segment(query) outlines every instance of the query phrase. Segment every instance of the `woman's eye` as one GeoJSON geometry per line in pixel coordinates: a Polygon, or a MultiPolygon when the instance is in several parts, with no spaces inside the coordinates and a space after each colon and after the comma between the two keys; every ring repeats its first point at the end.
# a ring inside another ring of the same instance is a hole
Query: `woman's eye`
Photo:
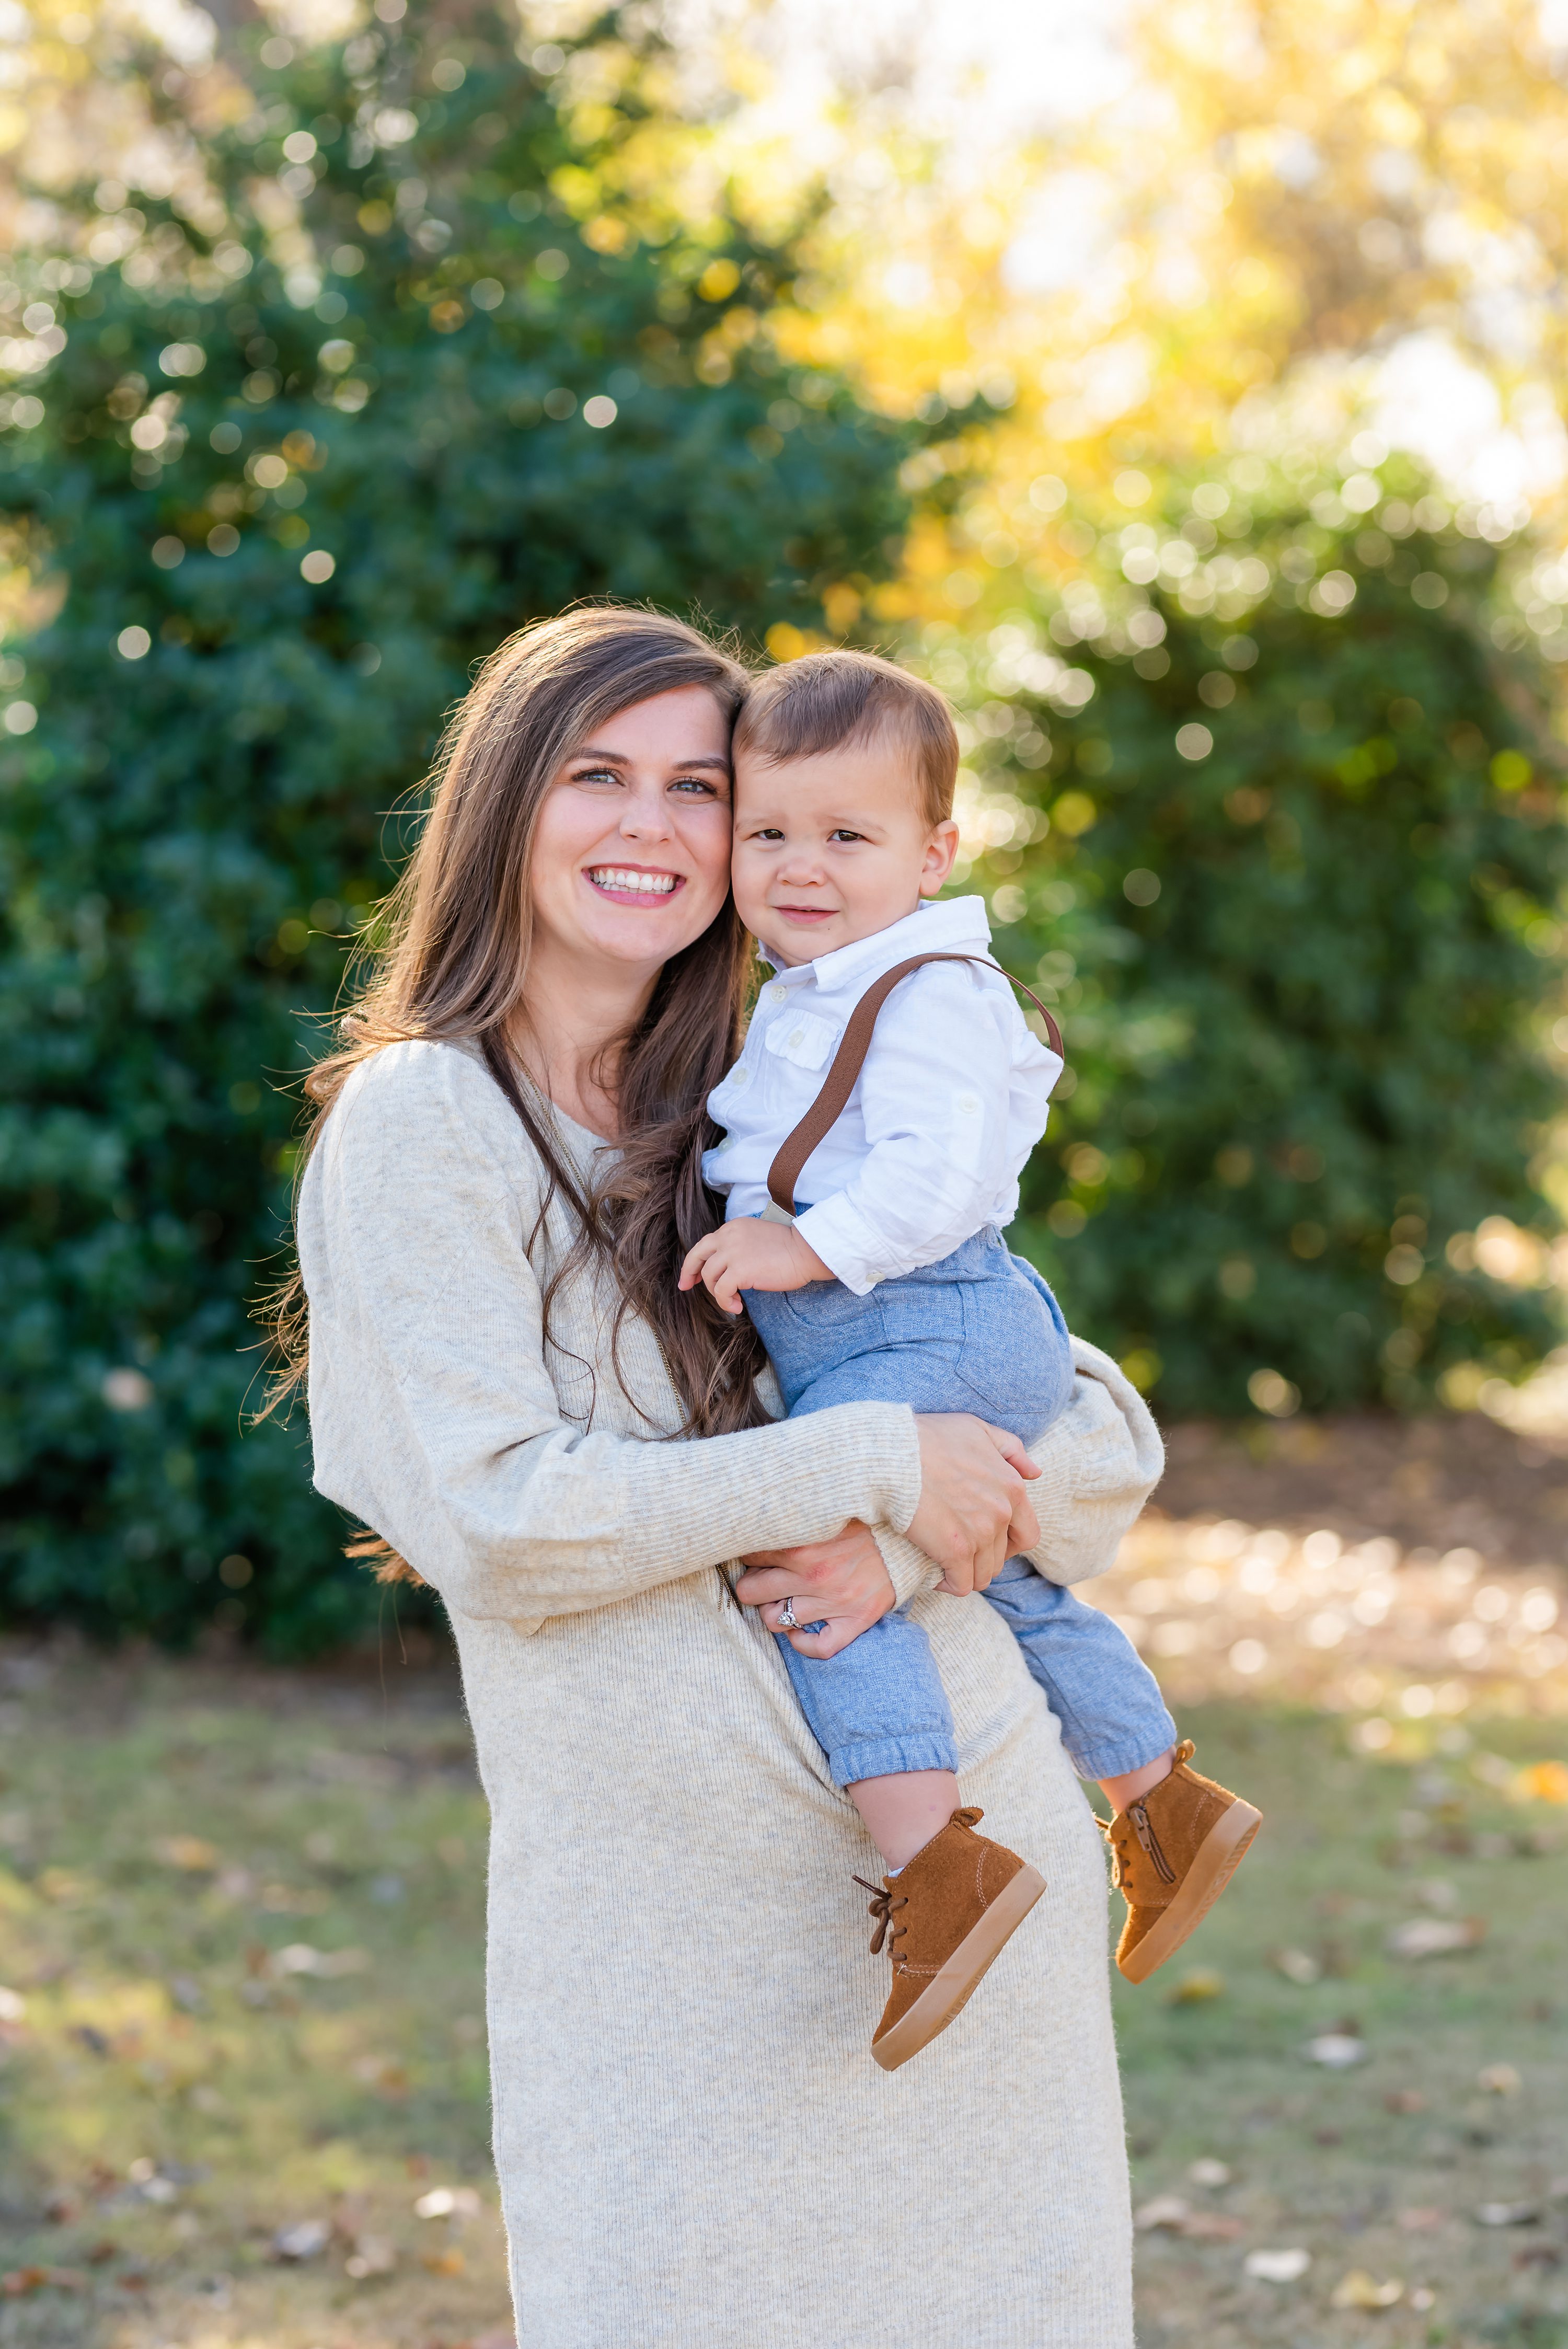
{"type": "Polygon", "coordinates": [[[581,770],[573,775],[573,783],[581,784],[605,783],[618,784],[621,779],[618,773],[611,770],[581,770]]]}
{"type": "Polygon", "coordinates": [[[673,790],[694,794],[711,799],[718,795],[717,786],[711,781],[705,778],[693,776],[680,778],[672,783],[673,790]]]}

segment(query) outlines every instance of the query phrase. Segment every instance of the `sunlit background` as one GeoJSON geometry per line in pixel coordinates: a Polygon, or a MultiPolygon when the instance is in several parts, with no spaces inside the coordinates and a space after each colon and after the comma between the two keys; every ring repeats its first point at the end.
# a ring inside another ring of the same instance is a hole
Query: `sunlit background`
{"type": "Polygon", "coordinates": [[[1146,2342],[1197,2349],[1363,2342],[1553,2349],[1568,2340],[1568,2085],[1562,2047],[1568,1381],[1563,678],[1568,678],[1568,16],[1559,5],[1295,0],[1109,6],[686,0],[619,7],[0,5],[0,1011],[13,1077],[1,1109],[0,1909],[8,1930],[0,2037],[11,2064],[0,2338],[131,2349],[494,2349],[510,2343],[484,2112],[480,1905],[483,1822],[437,1613],[379,1610],[306,1481],[303,1427],[251,1423],[265,1377],[251,1313],[283,1263],[303,1070],[377,919],[444,711],[508,629],[587,594],[701,613],[765,661],[841,640],[879,646],[932,676],[961,714],[962,887],[986,895],[1000,957],[1057,1008],[1069,1061],[1015,1236],[1161,1416],[1171,1472],[1103,1585],[1216,1771],[1262,1800],[1272,1828],[1172,1982],[1121,2001],[1146,2342]]]}

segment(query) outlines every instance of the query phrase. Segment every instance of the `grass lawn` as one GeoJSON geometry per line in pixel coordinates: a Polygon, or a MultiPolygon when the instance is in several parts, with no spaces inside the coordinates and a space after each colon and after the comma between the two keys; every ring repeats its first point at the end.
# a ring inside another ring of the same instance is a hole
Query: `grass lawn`
{"type": "MultiPolygon", "coordinates": [[[[440,1669],[316,1674],[0,1653],[0,2343],[81,2349],[444,2349],[510,2342],[502,2244],[490,2167],[481,1992],[483,1810],[453,1681],[440,1669]]],[[[1268,1826],[1226,1898],[1181,1958],[1143,1990],[1117,1989],[1140,2229],[1140,2340],[1148,2349],[1353,2344],[1568,2344],[1568,1891],[1562,1778],[1532,1766],[1568,1753],[1562,1718],[1396,1720],[1370,1751],[1365,1723],[1259,1692],[1182,1706],[1202,1764],[1261,1801],[1268,1826]],[[1405,1925],[1468,1943],[1449,1954],[1390,1956],[1387,1936],[1405,1925]],[[1303,2053],[1325,2037],[1366,2052],[1338,2071],[1303,2053]],[[1254,2252],[1293,2253],[1279,2282],[1245,2272],[1254,2252]]]]}

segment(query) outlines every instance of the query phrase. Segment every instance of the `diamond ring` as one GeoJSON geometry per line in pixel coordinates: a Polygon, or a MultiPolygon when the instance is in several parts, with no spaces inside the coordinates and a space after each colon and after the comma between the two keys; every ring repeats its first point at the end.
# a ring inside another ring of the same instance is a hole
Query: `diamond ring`
{"type": "Polygon", "coordinates": [[[792,1596],[786,1600],[779,1617],[779,1626],[780,1630],[790,1630],[799,1627],[794,1610],[794,1599],[792,1596]]]}

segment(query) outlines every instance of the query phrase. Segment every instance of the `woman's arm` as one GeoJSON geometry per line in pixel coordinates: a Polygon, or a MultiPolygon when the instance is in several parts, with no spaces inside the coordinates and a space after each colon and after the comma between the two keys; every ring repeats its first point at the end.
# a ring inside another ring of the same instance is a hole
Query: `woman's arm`
{"type": "MultiPolygon", "coordinates": [[[[414,1044],[388,1048],[356,1075],[325,1124],[301,1195],[300,1247],[311,1307],[311,1412],[317,1486],[385,1537],[458,1609],[475,1615],[543,1616],[594,1608],[722,1562],[745,1549],[833,1536],[853,1516],[907,1527],[920,1502],[921,1473],[914,1415],[902,1405],[861,1404],[701,1443],[672,1444],[585,1432],[565,1420],[545,1363],[541,1289],[523,1247],[536,1213],[531,1157],[514,1116],[482,1067],[455,1047],[414,1044]]],[[[611,1311],[594,1327],[577,1289],[577,1319],[562,1295],[552,1326],[564,1373],[606,1360],[611,1311]]],[[[628,1384],[658,1383],[658,1355],[646,1331],[628,1327],[624,1350],[628,1384]]]]}
{"type": "Polygon", "coordinates": [[[1041,1529],[1039,1541],[1023,1553],[1046,1578],[1066,1587],[1104,1573],[1114,1563],[1122,1537],[1136,1519],[1164,1471],[1163,1444],[1149,1407],[1113,1360],[1079,1338],[1070,1340],[1077,1376],[1069,1407],[1030,1451],[1042,1474],[1031,1491],[1041,1529]]]}
{"type": "MultiPolygon", "coordinates": [[[[1163,1443],[1147,1405],[1109,1356],[1075,1337],[1071,1340],[1077,1377],[1068,1407],[1028,1450],[1040,1474],[1028,1493],[1039,1526],[1039,1540],[1019,1550],[1044,1578],[1068,1586],[1103,1573],[1114,1563],[1122,1537],[1136,1519],[1164,1470],[1163,1443]]],[[[901,1605],[915,1595],[938,1587],[941,1573],[913,1538],[913,1527],[902,1532],[884,1523],[872,1529],[901,1605]]]]}

